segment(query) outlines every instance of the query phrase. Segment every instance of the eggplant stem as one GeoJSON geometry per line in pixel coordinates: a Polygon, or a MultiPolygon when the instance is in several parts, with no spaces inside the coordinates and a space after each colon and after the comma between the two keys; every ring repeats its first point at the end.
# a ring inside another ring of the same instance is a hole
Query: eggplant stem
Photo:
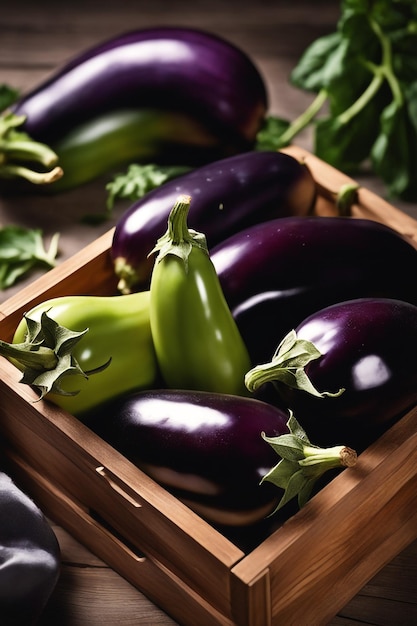
{"type": "Polygon", "coordinates": [[[159,238],[155,246],[148,256],[158,252],[156,263],[160,262],[164,258],[169,255],[175,255],[183,261],[185,270],[187,271],[188,265],[188,258],[193,248],[198,248],[208,254],[206,238],[204,234],[188,228],[187,221],[188,214],[191,202],[191,197],[187,195],[180,195],[171,210],[168,219],[168,226],[167,230],[163,236],[159,238]]]}
{"type": "Polygon", "coordinates": [[[340,467],[340,465],[347,467],[351,467],[356,464],[357,454],[354,450],[343,445],[326,448],[320,448],[313,446],[304,446],[304,459],[299,460],[299,465],[306,467],[320,464],[321,468],[330,469],[340,467]]]}
{"type": "Polygon", "coordinates": [[[57,165],[58,155],[47,145],[33,140],[24,132],[15,129],[25,122],[26,116],[19,116],[6,112],[0,116],[0,177],[7,178],[22,178],[34,184],[51,184],[63,176],[63,169],[57,165]],[[36,171],[21,163],[29,163],[36,162],[47,168],[53,168],[45,172],[36,171]]]}
{"type": "Polygon", "coordinates": [[[19,140],[12,139],[0,141],[0,152],[9,160],[15,159],[19,160],[39,162],[46,167],[51,167],[57,163],[58,157],[54,151],[46,145],[29,139],[19,140]]]}
{"type": "Polygon", "coordinates": [[[358,191],[360,187],[358,183],[348,183],[341,186],[336,195],[336,203],[337,214],[340,216],[351,216],[352,210],[352,205],[356,203],[358,199],[358,191]]]}
{"type": "Polygon", "coordinates": [[[302,390],[314,396],[321,397],[337,397],[345,391],[341,388],[335,392],[324,391],[320,392],[316,389],[306,373],[305,368],[310,362],[319,359],[322,355],[313,343],[307,340],[299,339],[294,328],[284,338],[278,346],[270,362],[258,364],[245,374],[245,385],[252,393],[268,382],[274,383],[279,391],[278,383],[294,389],[302,390]]]}
{"type": "Polygon", "coordinates": [[[54,182],[62,177],[63,171],[60,166],[56,166],[52,170],[45,172],[39,172],[21,165],[10,164],[6,165],[0,166],[0,177],[7,178],[23,178],[34,184],[49,184],[54,182]]]}
{"type": "Polygon", "coordinates": [[[79,375],[86,379],[91,375],[101,372],[111,364],[111,356],[107,361],[96,368],[85,372],[80,366],[73,353],[76,345],[88,331],[88,328],[81,332],[77,332],[60,325],[47,315],[47,312],[43,312],[40,321],[34,320],[24,315],[27,327],[25,342],[18,344],[8,343],[0,340],[0,354],[8,359],[24,373],[20,382],[26,384],[40,392],[40,399],[50,392],[62,395],[76,395],[79,391],[67,392],[61,387],[61,380],[67,376],[79,375]]]}
{"type": "Polygon", "coordinates": [[[58,359],[53,349],[39,345],[33,344],[29,347],[27,343],[23,344],[9,344],[1,340],[0,341],[0,353],[1,355],[18,363],[24,368],[29,367],[35,370],[41,371],[54,369],[57,365],[58,359]]]}
{"type": "Polygon", "coordinates": [[[284,492],[271,516],[293,498],[297,496],[300,509],[310,497],[316,482],[329,470],[353,467],[357,461],[357,453],[352,449],[342,445],[326,448],[321,448],[311,444],[306,433],[290,410],[290,415],[287,425],[289,433],[275,437],[268,437],[262,432],[263,438],[282,459],[262,478],[261,483],[266,480],[274,484],[284,492]]]}

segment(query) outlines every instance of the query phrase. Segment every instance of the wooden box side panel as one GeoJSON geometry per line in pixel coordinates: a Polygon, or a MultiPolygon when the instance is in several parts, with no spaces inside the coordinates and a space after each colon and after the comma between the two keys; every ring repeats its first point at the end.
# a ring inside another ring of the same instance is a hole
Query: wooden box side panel
{"type": "MultiPolygon", "coordinates": [[[[231,579],[231,597],[232,615],[235,623],[240,626],[272,626],[272,610],[273,604],[271,594],[271,588],[270,570],[268,566],[264,570],[255,575],[255,568],[251,569],[254,577],[243,580],[239,575],[235,576],[232,570],[231,579]]],[[[281,625],[287,622],[280,622],[281,625]]]]}
{"type": "Polygon", "coordinates": [[[9,465],[15,478],[36,500],[47,515],[53,516],[54,520],[63,526],[77,539],[82,543],[87,543],[92,551],[150,599],[161,607],[174,619],[185,626],[193,626],[197,623],[201,626],[234,626],[226,615],[220,613],[208,602],[162,564],[137,552],[127,545],[106,526],[101,525],[73,496],[69,496],[54,484],[37,472],[24,460],[9,451],[8,456],[9,465]]]}
{"type": "MultiPolygon", "coordinates": [[[[249,588],[255,573],[268,567],[270,580],[272,624],[294,624],[307,623],[324,624],[348,602],[376,572],[417,537],[417,407],[401,420],[359,457],[357,466],[345,470],[322,490],[300,511],[255,550],[232,569],[232,605],[236,605],[243,589],[249,588]]],[[[262,626],[260,621],[241,622],[248,626],[262,626]]]]}
{"type": "MultiPolygon", "coordinates": [[[[28,387],[17,382],[20,375],[12,365],[2,359],[0,364],[1,378],[0,433],[4,447],[19,455],[37,472],[46,477],[104,520],[122,536],[124,541],[149,557],[159,562],[225,616],[230,613],[230,568],[245,555],[238,548],[133,465],[73,417],[45,402],[32,403],[36,395],[28,387]]],[[[88,536],[83,540],[88,546],[88,536]]]]}
{"type": "MultiPolygon", "coordinates": [[[[316,213],[324,215],[337,215],[336,206],[337,193],[346,185],[356,185],[356,181],[320,159],[313,154],[297,146],[289,146],[281,150],[296,158],[301,162],[305,163],[310,170],[316,182],[318,197],[316,205],[316,213]]],[[[356,202],[352,204],[350,216],[369,219],[383,223],[397,231],[407,238],[413,246],[417,248],[417,221],[392,205],[368,189],[358,186],[356,202]]]]}

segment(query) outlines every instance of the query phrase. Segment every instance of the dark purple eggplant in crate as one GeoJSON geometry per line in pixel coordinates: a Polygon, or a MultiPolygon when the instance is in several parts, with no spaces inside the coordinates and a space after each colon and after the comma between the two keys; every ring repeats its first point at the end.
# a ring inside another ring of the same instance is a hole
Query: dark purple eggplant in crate
{"type": "Polygon", "coordinates": [[[263,519],[297,495],[300,507],[306,502],[314,486],[327,470],[355,465],[356,453],[343,445],[322,449],[311,444],[306,434],[292,415],[270,404],[252,398],[198,391],[159,389],[131,394],[104,405],[83,417],[84,423],[121,453],[201,515],[216,524],[238,527],[250,525],[263,519]],[[286,489],[293,473],[297,473],[297,485],[286,489]],[[278,463],[277,452],[282,458],[278,463]]]}
{"type": "Polygon", "coordinates": [[[406,302],[387,298],[360,298],[329,306],[309,316],[283,339],[271,360],[254,367],[246,376],[246,384],[252,392],[269,382],[273,383],[282,402],[293,411],[302,425],[318,445],[342,442],[361,451],[417,402],[417,306],[406,302]]]}
{"type": "Polygon", "coordinates": [[[269,360],[278,344],[287,332],[308,316],[326,306],[345,300],[363,297],[390,297],[417,304],[417,286],[413,276],[417,276],[417,250],[400,234],[387,226],[370,220],[345,217],[285,217],[253,226],[225,240],[211,250],[211,257],[218,274],[224,294],[248,348],[254,364],[269,360]]]}
{"type": "Polygon", "coordinates": [[[166,183],[152,191],[136,202],[124,213],[116,226],[111,251],[116,273],[120,279],[120,290],[125,293],[148,285],[153,263],[148,257],[156,241],[166,229],[168,216],[179,195],[184,194],[191,196],[192,202],[189,217],[189,226],[204,233],[210,248],[240,230],[259,222],[286,215],[305,215],[313,208],[316,192],[315,182],[308,168],[293,157],[279,152],[258,152],[254,151],[216,161],[166,183]]]}

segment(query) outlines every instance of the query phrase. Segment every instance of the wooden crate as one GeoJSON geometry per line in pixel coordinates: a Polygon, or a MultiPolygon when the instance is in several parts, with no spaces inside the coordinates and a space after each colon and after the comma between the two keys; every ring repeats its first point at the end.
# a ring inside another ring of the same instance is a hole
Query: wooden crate
{"type": "MultiPolygon", "coordinates": [[[[344,606],[376,572],[417,537],[417,407],[411,411],[373,445],[360,455],[356,467],[344,470],[325,487],[300,511],[254,547],[247,551],[207,523],[152,480],[72,416],[45,401],[35,402],[36,394],[28,387],[19,383],[20,373],[7,360],[0,358],[0,433],[2,445],[13,472],[47,514],[66,529],[179,622],[191,626],[270,626],[274,625],[315,626],[324,624],[344,606]]],[[[109,256],[112,235],[110,231],[95,242],[4,303],[0,309],[0,338],[10,340],[23,312],[47,298],[76,293],[112,294],[117,286],[109,256]]],[[[360,189],[352,214],[383,222],[403,233],[417,246],[417,223],[366,189],[360,189]]],[[[316,179],[319,192],[316,209],[319,214],[335,214],[334,197],[340,186],[353,181],[305,151],[292,147],[286,151],[305,160],[316,179]]]]}

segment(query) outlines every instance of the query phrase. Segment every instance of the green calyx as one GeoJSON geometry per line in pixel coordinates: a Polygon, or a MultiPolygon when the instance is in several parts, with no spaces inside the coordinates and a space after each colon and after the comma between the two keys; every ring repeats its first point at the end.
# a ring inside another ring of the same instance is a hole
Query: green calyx
{"type": "Polygon", "coordinates": [[[268,437],[262,433],[263,438],[281,458],[277,465],[272,468],[261,480],[261,484],[267,480],[285,492],[271,515],[275,513],[293,498],[297,497],[299,508],[303,507],[310,497],[315,484],[329,469],[342,469],[346,467],[353,467],[357,461],[357,455],[354,450],[345,446],[338,446],[327,448],[317,447],[311,444],[305,432],[290,411],[290,417],[287,423],[290,433],[275,437],[268,437]]]}
{"type": "Polygon", "coordinates": [[[25,122],[25,116],[18,116],[10,112],[5,112],[0,117],[0,178],[23,178],[34,184],[49,184],[59,179],[63,174],[62,168],[56,165],[59,158],[54,151],[45,144],[32,140],[25,132],[15,130],[25,122]],[[28,163],[36,163],[46,169],[46,171],[38,171],[31,168],[28,163]]]}
{"type": "Polygon", "coordinates": [[[20,382],[28,385],[40,392],[40,399],[50,392],[68,396],[76,395],[79,391],[67,392],[62,388],[61,382],[64,377],[77,374],[86,378],[105,369],[110,363],[110,359],[100,367],[84,372],[73,355],[74,347],[88,331],[75,332],[60,325],[51,318],[44,311],[39,322],[24,316],[27,326],[25,341],[19,344],[8,343],[0,340],[0,354],[15,364],[23,373],[20,382]]]}
{"type": "Polygon", "coordinates": [[[320,352],[312,342],[298,338],[295,330],[291,330],[284,338],[279,345],[270,362],[258,365],[251,369],[245,376],[245,384],[249,391],[254,392],[267,382],[279,383],[298,390],[302,390],[316,397],[336,397],[345,391],[342,388],[335,392],[319,391],[315,388],[305,371],[306,365],[322,356],[320,352]]]}
{"type": "Polygon", "coordinates": [[[205,235],[187,227],[187,219],[191,202],[191,197],[186,195],[179,196],[170,213],[168,219],[168,227],[166,232],[163,236],[159,238],[155,246],[149,256],[154,253],[158,253],[156,260],[156,264],[169,255],[175,255],[183,261],[186,271],[188,267],[188,258],[193,248],[198,248],[208,255],[208,250],[205,235]]]}

